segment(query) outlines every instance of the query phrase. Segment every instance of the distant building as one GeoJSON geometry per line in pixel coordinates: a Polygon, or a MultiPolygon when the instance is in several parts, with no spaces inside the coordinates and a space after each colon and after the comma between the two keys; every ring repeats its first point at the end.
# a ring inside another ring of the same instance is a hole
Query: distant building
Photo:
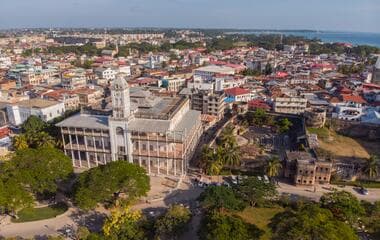
{"type": "Polygon", "coordinates": [[[40,118],[44,121],[49,121],[55,118],[63,115],[65,111],[65,106],[63,102],[52,101],[38,98],[23,101],[13,104],[7,105],[7,112],[10,123],[17,126],[22,124],[25,121],[31,116],[36,116],[40,118]]]}
{"type": "Polygon", "coordinates": [[[277,97],[274,102],[274,111],[279,113],[298,114],[304,113],[306,109],[307,105],[307,99],[303,98],[295,97],[277,97]]]}
{"type": "Polygon", "coordinates": [[[238,87],[234,87],[236,88],[225,89],[226,101],[227,102],[248,102],[250,101],[256,97],[254,93],[252,93],[250,89],[246,89],[238,87]]]}
{"type": "Polygon", "coordinates": [[[380,57],[378,57],[377,61],[374,68],[372,80],[372,83],[380,85],[380,57]]]}

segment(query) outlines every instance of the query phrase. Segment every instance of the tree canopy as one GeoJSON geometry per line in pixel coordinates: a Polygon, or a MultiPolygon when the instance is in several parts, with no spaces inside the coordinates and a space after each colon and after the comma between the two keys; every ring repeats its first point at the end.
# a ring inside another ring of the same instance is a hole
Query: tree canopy
{"type": "Polygon", "coordinates": [[[336,218],[342,221],[348,221],[352,223],[356,222],[358,217],[364,214],[364,209],[357,198],[352,194],[346,191],[333,191],[335,192],[326,193],[321,197],[320,202],[322,207],[329,209],[336,218]]]}
{"type": "Polygon", "coordinates": [[[245,206],[245,204],[238,198],[236,196],[233,190],[230,188],[223,186],[210,186],[201,194],[199,199],[200,199],[202,206],[207,209],[212,209],[221,210],[225,209],[232,210],[242,210],[245,206]]]}
{"type": "Polygon", "coordinates": [[[270,224],[273,232],[272,239],[275,240],[295,240],[293,239],[312,240],[316,239],[325,240],[338,240],[342,239],[349,240],[354,240],[358,239],[353,229],[345,223],[335,219],[332,213],[327,209],[320,208],[317,204],[307,204],[296,211],[289,209],[282,213],[277,214],[272,220],[270,224]]]}
{"type": "Polygon", "coordinates": [[[54,193],[57,189],[57,182],[61,180],[65,180],[73,171],[71,160],[61,151],[50,147],[44,147],[36,149],[27,149],[16,151],[9,164],[7,173],[29,189],[34,193],[41,193],[47,192],[54,193]]]}
{"type": "Polygon", "coordinates": [[[155,224],[155,228],[156,238],[161,239],[178,239],[185,229],[187,225],[191,218],[191,214],[190,210],[183,206],[179,205],[174,205],[169,208],[165,214],[156,220],[155,224]]]}
{"type": "Polygon", "coordinates": [[[142,215],[140,211],[132,211],[128,208],[123,209],[114,209],[112,212],[110,217],[108,217],[103,226],[103,233],[106,239],[115,240],[122,240],[126,239],[131,240],[140,240],[147,239],[146,234],[144,228],[145,220],[142,215]]]}
{"type": "Polygon", "coordinates": [[[249,203],[253,207],[259,204],[259,205],[263,205],[266,200],[269,200],[276,196],[277,194],[276,188],[274,184],[270,182],[265,182],[255,177],[248,177],[250,178],[243,179],[243,181],[238,185],[236,190],[243,200],[249,203]]]}
{"type": "Polygon", "coordinates": [[[232,216],[215,211],[213,211],[205,216],[201,224],[200,230],[198,234],[201,240],[228,240],[232,239],[237,240],[250,240],[259,239],[263,232],[254,225],[244,222],[240,217],[232,216]]]}
{"type": "Polygon", "coordinates": [[[125,201],[129,202],[134,200],[139,197],[146,195],[150,188],[149,182],[149,178],[146,173],[145,169],[135,164],[132,164],[125,161],[116,161],[105,165],[93,168],[85,172],[81,173],[77,185],[76,184],[75,201],[79,207],[85,210],[88,210],[96,207],[97,203],[101,203],[110,202],[114,203],[118,198],[121,193],[126,196],[125,201]]]}

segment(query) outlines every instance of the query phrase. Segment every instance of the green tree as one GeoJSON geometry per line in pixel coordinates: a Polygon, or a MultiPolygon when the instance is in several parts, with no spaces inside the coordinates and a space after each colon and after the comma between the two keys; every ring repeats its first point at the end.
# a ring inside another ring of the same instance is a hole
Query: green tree
{"type": "Polygon", "coordinates": [[[258,108],[254,111],[255,112],[250,111],[245,114],[245,118],[251,126],[252,125],[261,126],[265,125],[269,126],[273,125],[273,117],[267,114],[267,113],[264,109],[258,108]]]}
{"type": "Polygon", "coordinates": [[[364,209],[357,198],[352,194],[348,192],[344,191],[333,191],[335,192],[326,193],[320,198],[320,203],[323,208],[329,209],[336,218],[342,221],[349,221],[350,223],[354,223],[359,219],[357,218],[364,214],[364,209]]]}
{"type": "Polygon", "coordinates": [[[278,157],[272,157],[267,161],[266,172],[266,173],[270,178],[278,176],[279,173],[282,167],[281,161],[280,161],[278,157]]]}
{"type": "Polygon", "coordinates": [[[17,180],[11,177],[7,179],[3,176],[1,177],[4,179],[0,179],[0,204],[1,214],[7,211],[15,214],[19,210],[22,208],[31,206],[33,202],[33,198],[31,194],[26,191],[17,180]]]}
{"type": "Polygon", "coordinates": [[[199,198],[203,207],[207,209],[216,210],[220,210],[224,211],[225,209],[230,210],[242,210],[245,206],[245,205],[236,195],[232,189],[224,186],[210,186],[201,194],[199,198]]]}
{"type": "Polygon", "coordinates": [[[290,209],[278,214],[272,219],[270,224],[273,233],[272,238],[274,240],[292,240],[296,239],[309,240],[313,240],[317,239],[324,240],[338,240],[342,239],[349,240],[357,240],[358,238],[353,229],[348,225],[343,222],[336,220],[333,215],[329,210],[321,208],[316,204],[307,204],[297,211],[291,210],[290,209]]]}
{"type": "Polygon", "coordinates": [[[269,75],[272,74],[273,70],[273,69],[270,63],[267,63],[264,70],[265,75],[269,75]]]}
{"type": "Polygon", "coordinates": [[[237,147],[237,143],[230,143],[230,145],[226,146],[223,150],[223,155],[221,156],[223,160],[223,163],[231,168],[233,167],[240,166],[241,162],[241,158],[240,149],[238,145],[237,147]]]}
{"type": "Polygon", "coordinates": [[[366,229],[373,239],[380,239],[380,201],[379,201],[372,203],[363,201],[361,204],[365,210],[366,213],[364,217],[362,217],[362,221],[365,226],[366,229]]]}
{"type": "Polygon", "coordinates": [[[293,125],[291,121],[290,122],[288,118],[282,118],[282,119],[276,122],[277,130],[280,133],[284,133],[288,131],[289,131],[290,127],[293,125]]]}
{"type": "Polygon", "coordinates": [[[156,237],[158,239],[178,239],[185,230],[187,225],[191,218],[191,214],[190,210],[183,206],[179,205],[172,205],[162,217],[158,218],[155,223],[156,237]]]}
{"type": "Polygon", "coordinates": [[[24,134],[20,134],[20,135],[15,136],[13,140],[13,147],[17,150],[21,150],[26,149],[30,146],[28,144],[28,140],[27,138],[24,134]]]}
{"type": "Polygon", "coordinates": [[[198,233],[200,240],[228,240],[232,239],[237,240],[252,240],[259,239],[263,232],[254,225],[244,222],[241,218],[221,213],[216,211],[213,211],[206,215],[201,224],[201,227],[198,233]]]}
{"type": "Polygon", "coordinates": [[[9,172],[12,172],[13,177],[33,192],[43,194],[41,193],[47,192],[54,193],[57,189],[57,184],[59,181],[67,179],[73,170],[71,161],[62,151],[49,147],[42,147],[44,148],[32,149],[27,149],[16,151],[16,153],[11,160],[9,172]]]}
{"type": "Polygon", "coordinates": [[[220,137],[220,145],[224,147],[230,146],[235,144],[236,143],[236,139],[234,135],[234,127],[232,125],[228,125],[227,127],[222,130],[220,137]]]}
{"type": "Polygon", "coordinates": [[[147,239],[144,229],[145,220],[142,215],[140,211],[132,211],[127,208],[123,209],[116,209],[112,211],[111,215],[105,222],[103,226],[103,232],[106,239],[115,240],[140,240],[147,239]]]}
{"type": "Polygon", "coordinates": [[[90,232],[88,228],[83,226],[79,226],[76,233],[76,239],[81,240],[87,240],[88,236],[89,238],[90,232]]]}
{"type": "Polygon", "coordinates": [[[133,201],[142,196],[146,195],[150,188],[149,182],[149,178],[146,173],[145,169],[135,164],[132,164],[125,161],[116,161],[105,165],[99,166],[82,173],[81,174],[77,183],[75,193],[75,203],[81,208],[85,210],[89,210],[96,207],[97,203],[114,203],[118,200],[129,202],[133,201]],[[122,193],[126,197],[119,198],[122,193]]]}
{"type": "Polygon", "coordinates": [[[259,205],[263,205],[264,202],[269,200],[276,196],[277,194],[276,188],[274,184],[270,182],[265,182],[255,177],[249,177],[245,179],[237,186],[237,191],[240,195],[243,200],[247,202],[253,207],[259,204],[259,205]]]}
{"type": "Polygon", "coordinates": [[[223,167],[223,158],[224,150],[223,148],[219,146],[216,150],[213,149],[208,146],[204,146],[202,149],[201,160],[200,165],[206,174],[211,175],[219,175],[223,167]]]}
{"type": "Polygon", "coordinates": [[[37,133],[43,131],[44,131],[47,126],[47,124],[42,120],[38,117],[33,115],[29,117],[28,118],[21,126],[23,132],[26,133],[37,133]]]}
{"type": "Polygon", "coordinates": [[[378,175],[379,167],[379,160],[377,156],[375,155],[371,155],[370,158],[366,159],[365,165],[364,165],[362,170],[368,177],[368,178],[372,179],[376,179],[378,175]]]}

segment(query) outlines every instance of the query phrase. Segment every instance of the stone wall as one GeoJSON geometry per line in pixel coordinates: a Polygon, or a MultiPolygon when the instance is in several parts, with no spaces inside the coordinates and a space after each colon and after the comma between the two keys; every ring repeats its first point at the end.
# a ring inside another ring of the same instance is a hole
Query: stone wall
{"type": "Polygon", "coordinates": [[[330,124],[331,128],[340,134],[350,137],[357,138],[362,138],[368,140],[376,140],[380,141],[380,126],[375,124],[363,123],[353,121],[349,121],[337,119],[330,119],[330,124]]]}

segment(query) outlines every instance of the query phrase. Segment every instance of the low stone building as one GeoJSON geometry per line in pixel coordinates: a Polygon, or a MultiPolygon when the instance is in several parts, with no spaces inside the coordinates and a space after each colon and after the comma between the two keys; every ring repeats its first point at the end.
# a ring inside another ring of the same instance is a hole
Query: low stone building
{"type": "Polygon", "coordinates": [[[285,161],[284,176],[291,179],[296,185],[312,185],[318,184],[329,183],[330,181],[332,169],[332,164],[331,162],[319,160],[313,157],[311,153],[307,152],[299,151],[287,151],[284,161],[285,161]]]}

